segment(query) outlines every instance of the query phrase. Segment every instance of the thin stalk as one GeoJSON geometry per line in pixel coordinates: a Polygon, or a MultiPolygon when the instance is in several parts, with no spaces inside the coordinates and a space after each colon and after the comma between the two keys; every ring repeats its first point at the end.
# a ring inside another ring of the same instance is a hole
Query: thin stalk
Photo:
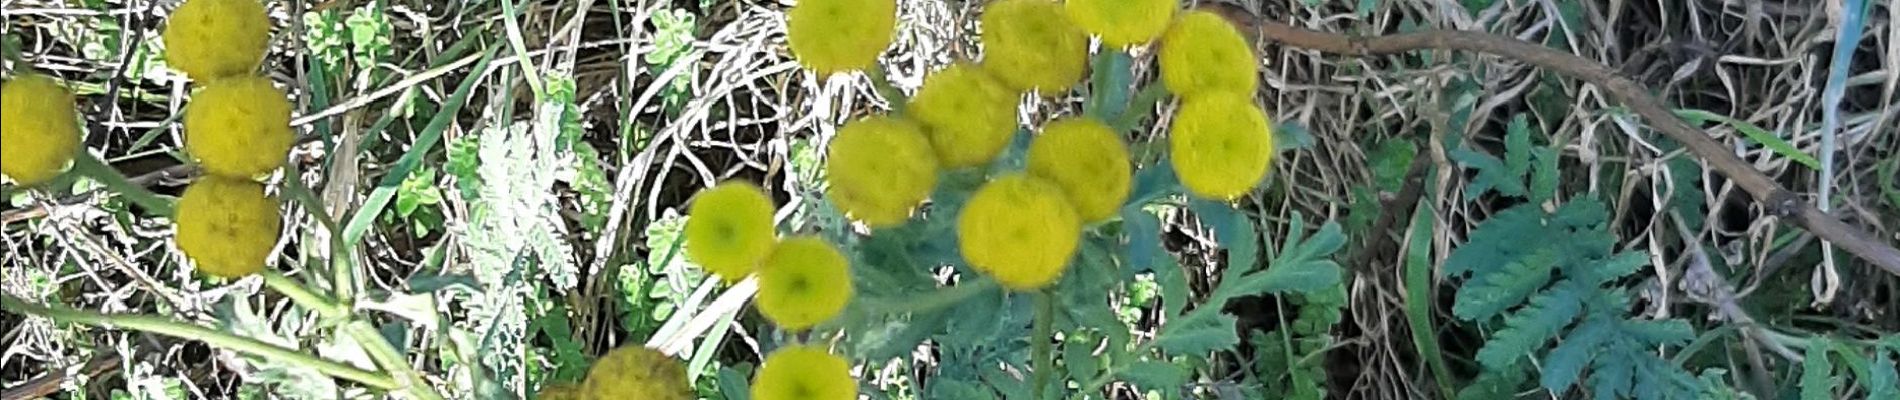
{"type": "Polygon", "coordinates": [[[333,318],[346,317],[348,313],[333,300],[313,291],[298,281],[271,270],[266,270],[259,273],[267,286],[291,299],[295,304],[314,311],[326,318],[333,318]]]}
{"type": "Polygon", "coordinates": [[[383,369],[392,373],[400,383],[400,388],[416,400],[444,400],[422,377],[422,376],[409,365],[405,357],[394,349],[384,337],[373,327],[366,322],[353,321],[342,327],[343,331],[360,344],[375,363],[383,369]]]}
{"type": "Polygon", "coordinates": [[[295,350],[224,332],[162,317],[143,315],[121,315],[105,314],[62,307],[37,305],[11,295],[0,294],[0,303],[8,311],[45,317],[59,322],[80,324],[110,329],[124,329],[204,342],[211,346],[272,360],[310,368],[326,375],[357,382],[383,390],[399,389],[397,382],[386,375],[327,360],[295,350]]]}
{"type": "Polygon", "coordinates": [[[118,171],[96,156],[86,151],[77,151],[70,172],[93,179],[110,191],[118,194],[127,200],[144,208],[149,212],[162,216],[171,216],[173,209],[172,202],[161,197],[138,184],[131,181],[118,171]]]}
{"type": "Polygon", "coordinates": [[[1034,333],[1031,338],[1033,362],[1035,366],[1032,390],[1034,390],[1033,398],[1042,399],[1048,394],[1047,388],[1050,382],[1054,367],[1051,340],[1053,332],[1053,321],[1056,310],[1054,296],[1045,291],[1035,295],[1034,333]]]}
{"type": "Polygon", "coordinates": [[[887,73],[881,64],[865,71],[866,75],[873,85],[875,91],[888,102],[893,114],[900,115],[905,114],[907,107],[908,99],[903,93],[890,83],[887,73]]]}

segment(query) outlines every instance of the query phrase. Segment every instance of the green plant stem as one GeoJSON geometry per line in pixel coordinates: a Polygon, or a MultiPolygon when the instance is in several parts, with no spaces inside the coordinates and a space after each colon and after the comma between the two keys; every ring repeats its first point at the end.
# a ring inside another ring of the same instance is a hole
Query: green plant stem
{"type": "Polygon", "coordinates": [[[289,298],[298,305],[316,312],[326,318],[348,317],[347,312],[333,300],[313,291],[298,281],[271,270],[266,270],[258,274],[263,278],[266,285],[289,298]]]}
{"type": "Polygon", "coordinates": [[[400,383],[400,389],[409,394],[411,398],[419,400],[439,400],[443,399],[408,363],[405,357],[394,349],[387,340],[373,327],[366,322],[352,321],[341,329],[359,343],[372,359],[383,369],[392,373],[400,383]]]}
{"type": "Polygon", "coordinates": [[[149,212],[161,216],[171,216],[173,209],[172,202],[159,196],[140,185],[132,182],[116,169],[88,151],[77,151],[70,172],[82,176],[89,177],[98,182],[111,192],[117,193],[127,200],[144,208],[149,212]]]}
{"type": "Polygon", "coordinates": [[[1033,328],[1034,333],[1031,339],[1033,360],[1035,367],[1033,374],[1033,397],[1037,399],[1045,398],[1054,367],[1051,340],[1053,332],[1053,321],[1056,310],[1055,300],[1053,295],[1045,291],[1035,294],[1035,310],[1033,328]]]}
{"type": "Polygon", "coordinates": [[[903,93],[890,83],[887,73],[882,65],[864,71],[873,85],[875,91],[881,96],[885,98],[890,105],[893,114],[900,115],[905,114],[907,107],[908,99],[903,93]]]}
{"type": "Polygon", "coordinates": [[[200,341],[212,346],[260,357],[310,368],[329,376],[354,381],[377,389],[392,390],[400,387],[394,379],[377,372],[364,370],[286,348],[233,334],[156,316],[140,315],[111,315],[56,306],[37,305],[11,295],[0,294],[0,303],[8,311],[41,316],[60,322],[81,324],[109,329],[122,329],[200,341]]]}

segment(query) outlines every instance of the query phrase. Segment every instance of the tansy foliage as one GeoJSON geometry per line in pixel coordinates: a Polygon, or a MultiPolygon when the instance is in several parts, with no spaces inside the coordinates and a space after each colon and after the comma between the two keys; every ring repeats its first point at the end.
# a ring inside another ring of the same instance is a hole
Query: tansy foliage
{"type": "Polygon", "coordinates": [[[81,137],[77,121],[73,94],[53,78],[37,74],[22,74],[0,85],[0,172],[23,185],[30,186],[44,182],[58,175],[76,154],[81,137]]]}
{"type": "Polygon", "coordinates": [[[189,186],[175,205],[176,244],[185,255],[194,261],[197,271],[207,275],[226,278],[239,278],[261,271],[278,240],[282,226],[278,200],[266,196],[263,185],[251,181],[213,176],[206,176],[189,186]]]}
{"type": "Polygon", "coordinates": [[[1524,367],[1525,356],[1538,357],[1543,389],[1565,392],[1588,370],[1588,385],[1598,397],[1657,399],[1695,398],[1695,377],[1659,356],[1650,349],[1686,344],[1694,335],[1688,324],[1680,320],[1651,320],[1632,317],[1630,291],[1614,283],[1649,263],[1648,256],[1638,252],[1615,252],[1616,239],[1605,228],[1608,215],[1604,206],[1593,200],[1581,199],[1564,204],[1553,213],[1545,213],[1538,204],[1526,203],[1497,213],[1471,233],[1469,244],[1455,249],[1445,261],[1445,274],[1471,277],[1457,294],[1453,312],[1460,319],[1488,324],[1501,318],[1502,325],[1476,354],[1487,375],[1507,373],[1524,367]],[[1562,342],[1551,348],[1550,343],[1561,336],[1562,342]],[[1527,244],[1522,238],[1539,238],[1527,244]]]}
{"type": "Polygon", "coordinates": [[[1258,63],[1248,42],[1231,23],[1218,14],[1206,11],[1193,11],[1185,14],[1169,28],[1162,39],[1158,56],[1163,82],[1170,91],[1178,95],[1190,97],[1212,91],[1222,91],[1251,95],[1257,86],[1258,63]]]}
{"type": "Polygon", "coordinates": [[[837,249],[823,239],[815,236],[800,236],[786,239],[777,245],[761,266],[757,300],[760,311],[783,330],[801,331],[837,316],[852,297],[854,291],[850,280],[848,261],[837,249]]]}
{"type": "Polygon", "coordinates": [[[1106,45],[1117,48],[1146,44],[1162,34],[1172,20],[1179,5],[1179,0],[1064,0],[1065,12],[1075,24],[1090,33],[1099,36],[1106,45]]]}
{"type": "Polygon", "coordinates": [[[824,348],[811,345],[795,345],[778,349],[765,359],[751,388],[751,395],[754,400],[849,400],[858,398],[857,384],[850,375],[849,364],[843,359],[829,353],[824,348]]]}
{"type": "Polygon", "coordinates": [[[259,66],[269,45],[271,22],[260,0],[187,0],[169,15],[163,36],[166,47],[166,59],[170,66],[183,72],[192,79],[202,82],[229,77],[249,75],[259,66]]]}
{"type": "Polygon", "coordinates": [[[625,399],[686,400],[694,398],[684,368],[680,361],[652,349],[640,346],[626,346],[611,351],[593,364],[581,389],[581,399],[625,399]]]}
{"type": "Polygon", "coordinates": [[[826,156],[828,180],[827,196],[848,215],[874,228],[893,226],[906,220],[913,209],[930,195],[938,180],[938,168],[935,154],[921,127],[911,120],[890,116],[871,116],[845,124],[829,144],[826,156]]]}
{"type": "Polygon", "coordinates": [[[687,255],[690,260],[729,282],[737,281],[754,271],[759,263],[771,252],[775,238],[773,218],[774,207],[770,198],[757,186],[744,181],[729,181],[715,186],[700,193],[693,199],[685,229],[687,255]]]}
{"type": "Polygon", "coordinates": [[[908,112],[926,127],[926,133],[941,165],[947,168],[958,168],[984,165],[994,159],[1009,142],[1017,124],[1015,112],[1019,93],[1008,88],[976,65],[965,62],[959,62],[929,75],[910,102],[908,112]]]}
{"type": "Polygon", "coordinates": [[[1088,51],[1088,37],[1084,32],[1072,24],[1057,4],[1049,0],[1003,0],[989,4],[982,15],[982,33],[980,38],[984,51],[982,64],[1007,86],[1018,91],[1039,90],[1045,97],[1065,94],[1069,88],[1081,80],[1087,67],[1088,51]]]}
{"type": "Polygon", "coordinates": [[[993,277],[1005,287],[1018,290],[1034,290],[1046,286],[1060,276],[1074,254],[1081,235],[1080,220],[1059,186],[1043,179],[1021,174],[1013,174],[996,178],[985,184],[972,195],[959,217],[957,235],[963,255],[973,267],[993,277]]]}
{"type": "Polygon", "coordinates": [[[1094,119],[1085,117],[1053,121],[1044,126],[1042,134],[1031,143],[1027,158],[1029,172],[1059,185],[1074,207],[1079,218],[1086,223],[1104,220],[1116,214],[1126,199],[1130,190],[1131,170],[1128,151],[1121,138],[1106,125],[1094,119]]]}
{"type": "Polygon", "coordinates": [[[246,76],[214,81],[196,94],[186,108],[184,119],[186,148],[196,158],[207,173],[226,177],[247,179],[270,172],[283,164],[296,138],[290,127],[291,106],[284,92],[276,88],[268,78],[246,76]]]}
{"type": "Polygon", "coordinates": [[[800,0],[787,14],[787,33],[789,46],[800,64],[822,76],[838,72],[861,70],[874,67],[878,56],[888,47],[895,35],[896,5],[894,0],[800,0]]]}
{"type": "Polygon", "coordinates": [[[1272,134],[1264,112],[1243,95],[1227,92],[1216,92],[1186,99],[1178,110],[1170,130],[1170,146],[1173,166],[1181,182],[1190,192],[1203,197],[1220,200],[1232,200],[1253,189],[1264,178],[1275,151],[1272,134]]]}

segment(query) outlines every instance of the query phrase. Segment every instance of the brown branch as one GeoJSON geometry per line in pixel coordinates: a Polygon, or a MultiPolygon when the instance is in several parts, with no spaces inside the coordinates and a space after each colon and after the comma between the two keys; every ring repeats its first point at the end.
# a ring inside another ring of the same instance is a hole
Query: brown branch
{"type": "Polygon", "coordinates": [[[1889,273],[1900,275],[1900,251],[1878,240],[1870,233],[1829,216],[1807,203],[1731,152],[1729,148],[1675,116],[1666,105],[1651,94],[1648,89],[1596,62],[1541,46],[1507,37],[1480,32],[1436,30],[1382,36],[1352,37],[1303,29],[1256,17],[1236,7],[1216,4],[1202,7],[1221,14],[1245,27],[1256,28],[1262,38],[1282,45],[1337,54],[1364,57],[1434,49],[1469,51],[1499,56],[1533,65],[1595,85],[1648,121],[1654,129],[1681,143],[1692,153],[1746,192],[1774,216],[1788,220],[1889,273]]]}
{"type": "Polygon", "coordinates": [[[25,400],[41,398],[58,392],[65,381],[74,377],[73,375],[82,375],[94,380],[104,374],[115,371],[121,364],[119,357],[116,353],[93,359],[78,370],[69,372],[61,369],[51,369],[44,375],[40,376],[6,389],[0,393],[0,400],[25,400]]]}

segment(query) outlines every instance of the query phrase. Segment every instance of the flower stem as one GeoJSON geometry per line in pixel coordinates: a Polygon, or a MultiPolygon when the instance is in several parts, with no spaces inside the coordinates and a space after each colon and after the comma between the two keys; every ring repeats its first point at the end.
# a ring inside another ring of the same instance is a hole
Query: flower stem
{"type": "Polygon", "coordinates": [[[1056,310],[1055,300],[1053,295],[1045,291],[1035,294],[1035,310],[1033,326],[1034,332],[1031,338],[1033,360],[1035,368],[1033,374],[1032,398],[1041,399],[1045,398],[1054,367],[1051,341],[1053,332],[1053,320],[1056,310]]]}
{"type": "Polygon", "coordinates": [[[902,92],[892,85],[884,68],[881,64],[864,71],[873,85],[875,91],[889,103],[893,114],[901,115],[906,112],[908,99],[902,92]]]}
{"type": "Polygon", "coordinates": [[[266,285],[289,298],[298,305],[314,311],[326,318],[347,317],[346,311],[333,300],[313,291],[298,281],[271,270],[266,270],[259,273],[266,285]]]}
{"type": "Polygon", "coordinates": [[[410,366],[404,356],[393,348],[385,337],[367,322],[353,320],[341,329],[360,344],[368,354],[381,368],[394,374],[404,391],[408,393],[413,400],[443,400],[422,377],[419,373],[410,366]]]}
{"type": "Polygon", "coordinates": [[[80,324],[110,329],[124,329],[205,342],[209,345],[276,361],[307,367],[329,376],[358,382],[371,387],[386,390],[398,389],[399,385],[392,378],[377,372],[365,370],[253,339],[157,316],[105,314],[62,307],[37,305],[10,295],[0,294],[0,304],[8,311],[41,316],[60,322],[80,324]]]}
{"type": "Polygon", "coordinates": [[[85,151],[77,151],[70,172],[96,180],[107,189],[122,196],[127,200],[144,208],[153,215],[170,216],[174,208],[172,202],[159,196],[140,185],[132,182],[122,174],[92,153],[85,151]]]}

